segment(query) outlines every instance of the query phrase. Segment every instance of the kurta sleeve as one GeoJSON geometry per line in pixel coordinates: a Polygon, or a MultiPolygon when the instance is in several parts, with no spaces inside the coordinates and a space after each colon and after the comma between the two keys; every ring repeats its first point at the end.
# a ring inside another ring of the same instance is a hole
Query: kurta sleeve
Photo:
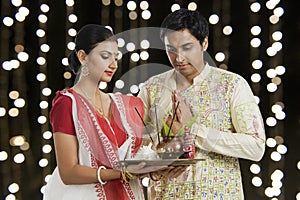
{"type": "Polygon", "coordinates": [[[214,152],[225,155],[235,157],[258,161],[262,158],[265,150],[265,134],[263,120],[258,106],[255,101],[254,97],[250,88],[246,81],[242,79],[233,92],[230,104],[230,108],[232,123],[234,128],[233,132],[226,132],[217,130],[203,125],[196,121],[192,126],[191,133],[195,135],[195,146],[206,151],[214,152]]]}
{"type": "Polygon", "coordinates": [[[144,119],[145,121],[149,121],[149,116],[148,114],[150,109],[150,105],[149,98],[147,92],[146,85],[144,82],[142,85],[141,83],[140,90],[137,97],[139,97],[142,101],[144,105],[144,119]]]}

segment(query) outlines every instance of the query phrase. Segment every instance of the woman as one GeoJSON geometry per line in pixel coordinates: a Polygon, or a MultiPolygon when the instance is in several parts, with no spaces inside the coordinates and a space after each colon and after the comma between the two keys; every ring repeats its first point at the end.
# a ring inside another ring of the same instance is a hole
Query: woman
{"type": "Polygon", "coordinates": [[[53,101],[53,105],[50,114],[51,123],[53,131],[56,154],[57,166],[47,184],[44,195],[45,200],[51,199],[55,200],[62,199],[86,199],[90,200],[95,199],[144,199],[142,188],[140,182],[133,173],[120,169],[119,161],[134,156],[141,144],[141,139],[143,127],[143,123],[138,114],[143,116],[144,110],[142,101],[137,97],[118,94],[111,94],[105,93],[98,89],[100,81],[105,82],[110,82],[117,68],[118,47],[116,39],[111,31],[103,26],[91,24],[85,26],[79,31],[75,41],[76,46],[74,51],[69,55],[69,64],[73,72],[79,75],[78,81],[72,88],[58,91],[53,101]]]}

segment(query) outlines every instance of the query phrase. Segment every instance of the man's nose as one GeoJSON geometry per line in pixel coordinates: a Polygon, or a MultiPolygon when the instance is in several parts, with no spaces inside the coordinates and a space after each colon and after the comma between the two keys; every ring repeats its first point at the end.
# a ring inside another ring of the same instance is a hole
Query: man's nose
{"type": "Polygon", "coordinates": [[[176,62],[183,62],[185,58],[182,54],[183,53],[178,52],[176,55],[176,62]]]}

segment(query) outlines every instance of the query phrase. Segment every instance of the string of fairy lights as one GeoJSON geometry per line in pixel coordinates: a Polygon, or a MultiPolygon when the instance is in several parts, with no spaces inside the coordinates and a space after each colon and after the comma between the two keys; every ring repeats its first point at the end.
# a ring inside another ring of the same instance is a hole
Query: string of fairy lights
{"type": "MultiPolygon", "coordinates": [[[[259,84],[263,76],[262,71],[266,71],[266,75],[269,80],[266,86],[266,90],[270,93],[275,95],[270,96],[271,111],[265,121],[268,138],[267,136],[266,146],[272,150],[270,156],[271,162],[277,163],[274,165],[270,165],[270,169],[266,169],[262,170],[262,166],[258,163],[254,163],[250,166],[250,170],[253,175],[252,184],[256,187],[264,187],[264,195],[274,200],[278,199],[282,199],[284,195],[282,185],[283,187],[282,180],[285,177],[282,168],[284,161],[281,156],[287,153],[287,148],[284,143],[282,135],[283,134],[282,125],[278,122],[285,119],[284,104],[282,101],[282,88],[281,77],[285,72],[285,68],[282,64],[282,42],[283,34],[281,30],[281,22],[280,20],[284,13],[284,9],[277,5],[281,2],[278,0],[268,0],[264,6],[262,5],[258,2],[252,2],[250,5],[250,16],[254,15],[254,21],[252,22],[250,31],[251,35],[250,45],[251,47],[251,59],[253,71],[251,77],[252,85],[260,87],[259,84]],[[263,28],[259,23],[259,19],[256,17],[262,12],[263,6],[265,7],[270,15],[268,19],[269,27],[269,33],[268,38],[270,38],[268,46],[266,49],[261,48],[262,38],[261,33],[263,28]],[[270,180],[262,180],[261,176],[262,171],[268,170],[270,175],[270,180]],[[268,60],[264,60],[260,58],[260,51],[265,51],[268,56],[268,60]]],[[[260,101],[259,97],[256,96],[258,104],[260,101]]],[[[256,87],[255,89],[260,89],[256,87]]]]}
{"type": "MultiPolygon", "coordinates": [[[[266,145],[268,150],[266,155],[274,165],[270,165],[267,169],[258,162],[253,162],[250,166],[249,171],[252,175],[252,185],[258,189],[262,190],[265,197],[275,200],[284,199],[284,187],[282,182],[285,177],[284,167],[284,156],[289,151],[284,141],[283,121],[286,117],[283,98],[282,78],[285,74],[286,69],[282,59],[283,44],[282,19],[284,15],[284,8],[280,6],[280,0],[269,0],[264,4],[254,0],[249,0],[249,19],[250,26],[249,33],[250,41],[251,83],[258,104],[260,104],[260,90],[266,90],[269,94],[269,115],[265,120],[267,135],[266,145]],[[268,13],[267,23],[269,27],[263,27],[259,15],[263,12],[268,13]],[[269,180],[264,180],[262,173],[267,170],[269,180]],[[269,30],[266,39],[262,33],[265,28],[269,30]],[[268,43],[267,49],[262,48],[262,40],[268,43]],[[262,84],[262,80],[267,80],[267,85],[262,84]]],[[[24,91],[24,86],[11,87],[8,82],[7,74],[13,72],[22,73],[22,63],[26,63],[31,56],[23,45],[22,31],[24,31],[23,23],[31,11],[23,5],[23,0],[12,0],[1,3],[1,13],[5,13],[1,23],[6,31],[18,30],[18,38],[14,42],[15,57],[8,53],[3,52],[1,56],[1,87],[0,104],[1,141],[0,146],[0,166],[5,166],[3,171],[12,174],[18,173],[9,169],[12,162],[22,166],[27,158],[25,152],[30,149],[29,133],[17,134],[8,134],[9,129],[4,127],[12,126],[7,118],[16,118],[29,111],[24,109],[29,102],[24,91]],[[17,11],[12,15],[5,10],[13,6],[17,11]],[[11,148],[18,149],[11,152],[11,148]],[[2,141],[7,141],[7,145],[2,141]],[[11,100],[13,104],[9,104],[11,100]]],[[[53,92],[47,82],[47,54],[51,48],[47,43],[48,25],[48,14],[51,8],[46,0],[39,0],[39,11],[37,16],[38,28],[35,33],[38,38],[39,49],[36,64],[39,70],[36,78],[40,85],[40,99],[39,103],[40,113],[37,119],[41,129],[41,147],[42,157],[37,164],[42,170],[44,179],[40,183],[40,193],[42,194],[53,169],[49,165],[53,160],[54,148],[51,144],[52,134],[49,122],[49,106],[51,102],[50,96],[53,92]]],[[[122,32],[122,22],[126,20],[130,21],[128,28],[146,27],[152,16],[150,1],[101,0],[101,24],[106,25],[109,29],[111,6],[114,5],[114,33],[122,32]]],[[[209,52],[220,68],[228,69],[230,38],[235,29],[230,24],[230,2],[217,6],[219,1],[216,1],[208,20],[214,31],[214,42],[218,39],[219,43],[214,45],[214,52],[209,52]]],[[[63,74],[66,88],[72,85],[73,75],[68,67],[67,55],[75,48],[74,39],[77,33],[76,25],[78,18],[74,8],[76,0],[65,0],[66,15],[65,28],[65,36],[66,50],[60,61],[65,70],[63,74]]],[[[128,40],[124,38],[118,38],[118,46],[129,54],[129,64],[131,69],[140,64],[147,63],[151,55],[148,51],[151,47],[151,41],[146,38],[139,42],[133,34],[128,40]]],[[[7,200],[21,199],[21,189],[17,175],[0,178],[1,186],[9,192],[3,197],[7,200]]],[[[198,10],[198,5],[196,1],[187,3],[187,8],[191,10],[198,10]]],[[[115,87],[121,89],[127,84],[121,80],[115,80],[115,87]]],[[[172,12],[183,6],[177,1],[169,7],[172,12]]],[[[10,48],[9,40],[1,40],[1,49],[10,48]]],[[[138,86],[134,85],[129,87],[132,94],[137,94],[138,86]]],[[[101,83],[99,88],[103,89],[107,88],[107,84],[101,83]]],[[[295,197],[300,200],[300,192],[295,197]]],[[[120,60],[119,67],[125,61],[120,60]]],[[[120,53],[120,59],[124,56],[120,53]]],[[[300,168],[300,164],[294,167],[300,168]]],[[[142,183],[147,186],[146,182],[142,183]]]]}
{"type": "MultiPolygon", "coordinates": [[[[39,165],[43,170],[43,177],[45,177],[45,182],[49,178],[48,174],[53,170],[50,168],[49,163],[51,160],[51,155],[53,148],[49,140],[52,139],[52,134],[49,130],[50,123],[49,122],[49,105],[52,102],[48,99],[52,92],[51,88],[49,88],[47,80],[47,54],[51,48],[47,42],[47,31],[48,13],[50,8],[45,0],[40,0],[40,7],[38,17],[39,25],[39,29],[35,32],[39,39],[38,41],[40,47],[36,61],[39,66],[39,72],[36,77],[40,84],[40,92],[41,90],[40,99],[40,115],[37,120],[41,125],[41,129],[42,143],[41,147],[43,157],[39,161],[39,165]]],[[[40,191],[43,192],[43,186],[40,191]]]]}
{"type": "MultiPolygon", "coordinates": [[[[1,93],[0,117],[4,119],[1,125],[3,133],[1,139],[5,139],[6,144],[1,144],[0,149],[0,164],[8,159],[12,160],[15,164],[20,165],[24,164],[25,158],[24,152],[29,149],[28,134],[24,133],[18,133],[20,126],[16,125],[15,127],[8,128],[7,126],[3,127],[4,124],[8,124],[9,122],[8,116],[14,119],[18,118],[20,116],[24,116],[27,112],[25,108],[26,100],[26,88],[24,85],[20,84],[24,80],[22,64],[28,60],[29,54],[25,51],[24,40],[24,27],[23,23],[26,19],[29,13],[29,9],[23,6],[21,1],[13,1],[8,4],[3,3],[1,12],[11,6],[15,6],[16,11],[12,17],[8,12],[1,22],[8,28],[5,30],[9,37],[12,33],[12,28],[14,28],[15,36],[13,41],[14,45],[14,57],[11,57],[9,53],[4,53],[6,59],[2,63],[2,68],[7,74],[1,74],[1,80],[7,81],[10,79],[6,76],[10,71],[12,75],[12,79],[16,78],[20,78],[21,82],[14,82],[9,86],[8,82],[2,84],[8,87],[3,88],[5,94],[1,93]],[[10,151],[6,148],[11,148],[10,151]],[[13,88],[10,91],[9,88],[13,88]],[[10,130],[13,133],[9,133],[10,130]]],[[[9,193],[5,199],[15,199],[15,193],[18,193],[20,189],[19,185],[21,172],[19,171],[12,173],[12,168],[8,167],[4,167],[2,168],[13,176],[0,177],[5,181],[7,189],[9,193]]],[[[2,48],[9,48],[9,42],[4,42],[2,48]]],[[[23,130],[28,128],[26,124],[22,126],[23,130]]]]}

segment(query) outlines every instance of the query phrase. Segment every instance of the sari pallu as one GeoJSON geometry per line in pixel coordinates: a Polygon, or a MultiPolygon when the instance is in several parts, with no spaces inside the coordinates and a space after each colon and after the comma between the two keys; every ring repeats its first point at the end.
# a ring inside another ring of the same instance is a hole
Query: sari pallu
{"type": "MultiPolygon", "coordinates": [[[[64,90],[58,95],[66,95],[72,99],[72,114],[79,146],[78,157],[79,155],[79,164],[97,168],[102,165],[109,169],[119,169],[119,161],[133,156],[138,149],[141,143],[143,124],[134,110],[133,105],[143,112],[143,104],[138,98],[117,94],[119,95],[111,94],[112,104],[116,108],[119,113],[112,113],[120,116],[120,124],[127,134],[127,139],[119,148],[118,146],[115,133],[110,123],[107,119],[97,116],[95,109],[89,103],[86,99],[72,90],[64,90]]],[[[138,179],[126,183],[120,179],[109,181],[104,185],[100,184],[68,185],[63,184],[59,175],[58,169],[56,168],[47,184],[44,195],[44,199],[64,199],[68,200],[81,199],[106,199],[110,200],[117,199],[144,199],[142,187],[138,179]]]]}

